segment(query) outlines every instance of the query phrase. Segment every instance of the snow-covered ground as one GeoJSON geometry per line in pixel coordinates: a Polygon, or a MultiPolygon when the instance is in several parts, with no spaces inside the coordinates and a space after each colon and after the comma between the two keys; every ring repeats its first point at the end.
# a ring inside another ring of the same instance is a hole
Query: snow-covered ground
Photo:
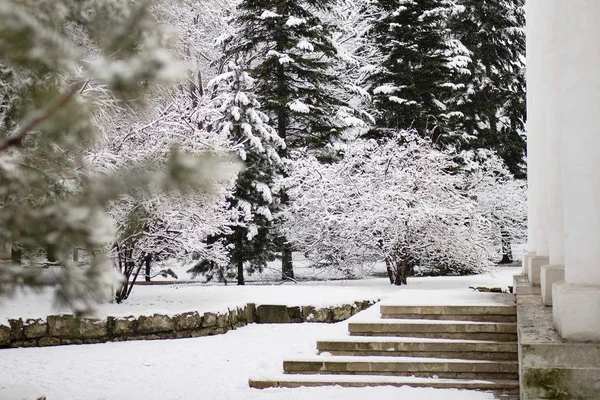
{"type": "MultiPolygon", "coordinates": [[[[331,306],[351,303],[358,300],[383,299],[402,290],[420,290],[459,289],[469,290],[469,286],[492,286],[506,288],[512,284],[512,275],[519,269],[512,267],[497,267],[484,274],[464,277],[424,277],[408,278],[409,285],[401,288],[389,284],[388,278],[374,278],[355,280],[339,280],[276,284],[250,284],[241,287],[234,285],[208,285],[199,283],[162,285],[136,286],[133,291],[131,297],[121,304],[109,303],[101,305],[97,311],[97,317],[102,318],[107,316],[150,315],[157,313],[169,315],[190,311],[207,312],[220,312],[250,303],[263,304],[277,304],[293,306],[311,305],[318,306],[331,306]]],[[[53,291],[48,289],[37,292],[23,292],[12,298],[0,298],[0,324],[6,324],[8,318],[42,318],[48,315],[63,313],[69,313],[68,309],[53,307],[53,291]]]]}
{"type": "Polygon", "coordinates": [[[291,400],[361,400],[370,398],[382,400],[394,399],[417,400],[494,399],[492,394],[466,391],[383,387],[377,388],[313,388],[257,390],[248,387],[248,377],[258,371],[281,373],[282,358],[288,354],[315,354],[315,340],[321,336],[344,335],[347,323],[333,324],[253,325],[219,336],[180,340],[127,342],[47,348],[2,350],[0,361],[0,399],[7,400],[33,399],[43,394],[50,400],[87,400],[114,399],[183,400],[196,399],[219,400],[291,400]]]}
{"type": "MultiPolygon", "coordinates": [[[[175,340],[128,342],[42,348],[0,349],[0,400],[34,399],[44,394],[48,400],[94,400],[119,398],[161,400],[206,399],[210,400],[243,399],[271,400],[280,399],[308,400],[331,399],[357,400],[367,398],[417,400],[483,400],[496,398],[490,393],[453,390],[380,387],[376,388],[313,388],[257,390],[248,387],[248,376],[280,373],[284,356],[316,355],[315,342],[320,338],[347,336],[347,322],[334,324],[251,325],[219,336],[175,340]]],[[[520,268],[498,268],[494,272],[470,277],[413,278],[409,280],[409,285],[399,288],[391,286],[384,278],[345,282],[330,282],[314,285],[304,284],[280,286],[218,287],[140,287],[134,296],[142,305],[170,310],[182,306],[181,301],[192,298],[206,310],[216,310],[232,302],[242,302],[266,300],[280,304],[301,304],[340,303],[356,294],[360,300],[367,295],[384,298],[394,295],[411,302],[471,303],[473,299],[469,286],[507,286],[512,284],[512,275],[519,272],[520,268]],[[152,295],[160,292],[162,297],[157,304],[150,304],[152,295]],[[194,296],[191,291],[202,293],[194,296]],[[212,299],[214,308],[209,308],[212,299]]],[[[377,306],[352,318],[368,318],[377,313],[377,306]]],[[[186,310],[194,309],[192,302],[187,304],[186,310]]],[[[2,311],[11,302],[3,302],[2,311]]]]}

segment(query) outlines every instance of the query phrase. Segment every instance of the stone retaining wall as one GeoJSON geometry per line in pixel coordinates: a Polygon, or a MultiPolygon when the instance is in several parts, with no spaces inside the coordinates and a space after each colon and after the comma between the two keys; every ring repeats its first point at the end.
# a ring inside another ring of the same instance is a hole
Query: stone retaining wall
{"type": "Polygon", "coordinates": [[[0,325],[0,348],[37,347],[78,344],[91,344],[112,341],[169,339],[199,337],[220,334],[251,323],[289,323],[312,322],[330,323],[344,320],[374,304],[374,301],[359,301],[352,304],[332,307],[316,308],[311,306],[293,307],[249,304],[245,306],[232,309],[225,313],[214,313],[208,312],[203,314],[193,311],[171,316],[156,314],[151,316],[109,317],[105,320],[89,318],[80,318],[65,314],[49,316],[45,319],[9,319],[9,326],[0,325]]]}

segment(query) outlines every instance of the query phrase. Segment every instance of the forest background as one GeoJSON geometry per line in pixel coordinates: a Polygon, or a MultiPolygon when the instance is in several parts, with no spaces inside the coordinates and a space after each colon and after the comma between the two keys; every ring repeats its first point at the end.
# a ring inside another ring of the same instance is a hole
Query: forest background
{"type": "Polygon", "coordinates": [[[334,268],[349,276],[361,276],[366,266],[385,261],[391,284],[405,284],[407,275],[424,270],[439,274],[469,274],[495,262],[512,263],[511,243],[523,241],[526,226],[524,0],[363,0],[125,1],[96,0],[43,2],[10,0],[0,3],[0,236],[9,254],[0,268],[0,291],[10,293],[20,286],[57,286],[56,298],[82,313],[105,299],[126,300],[138,277],[169,273],[170,262],[189,263],[191,274],[244,285],[245,277],[280,259],[282,280],[294,280],[293,252],[301,252],[315,268],[334,268]]]}

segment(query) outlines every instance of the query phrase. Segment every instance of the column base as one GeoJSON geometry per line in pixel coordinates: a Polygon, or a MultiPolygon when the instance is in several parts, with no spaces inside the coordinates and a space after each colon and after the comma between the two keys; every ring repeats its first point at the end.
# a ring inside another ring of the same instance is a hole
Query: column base
{"type": "Polygon", "coordinates": [[[534,286],[540,286],[541,282],[541,266],[549,264],[549,257],[543,256],[533,255],[528,258],[528,276],[530,284],[534,286]]]}
{"type": "Polygon", "coordinates": [[[562,282],[553,284],[553,318],[555,326],[557,330],[563,339],[578,341],[600,341],[600,304],[600,286],[585,286],[573,285],[562,282]]]}
{"type": "Polygon", "coordinates": [[[543,265],[541,268],[540,279],[541,283],[541,294],[542,300],[544,305],[549,306],[553,306],[552,299],[552,290],[553,284],[564,281],[564,277],[565,273],[564,265],[543,265]]]}
{"type": "Polygon", "coordinates": [[[529,268],[528,266],[529,264],[529,260],[531,257],[536,255],[536,253],[534,252],[526,252],[528,253],[524,253],[522,257],[522,274],[520,275],[527,276],[528,276],[528,272],[529,268]]]}

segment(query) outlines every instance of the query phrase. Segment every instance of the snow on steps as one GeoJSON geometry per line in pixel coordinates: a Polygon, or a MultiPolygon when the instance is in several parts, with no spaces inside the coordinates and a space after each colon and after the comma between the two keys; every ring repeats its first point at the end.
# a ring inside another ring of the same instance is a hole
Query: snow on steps
{"type": "Polygon", "coordinates": [[[427,378],[409,377],[385,376],[369,375],[371,376],[351,375],[287,375],[282,374],[277,376],[261,377],[254,377],[249,380],[250,387],[261,389],[278,387],[293,388],[301,387],[330,386],[355,387],[392,386],[399,387],[404,386],[417,387],[465,389],[480,390],[508,390],[513,391],[519,388],[518,380],[484,380],[427,378]]]}
{"type": "Polygon", "coordinates": [[[384,320],[365,321],[349,323],[349,331],[351,336],[401,336],[450,339],[489,340],[517,342],[517,332],[516,323],[481,322],[473,321],[447,320],[403,319],[382,319],[384,320]]]}
{"type": "Polygon", "coordinates": [[[407,319],[405,318],[420,319],[452,320],[491,322],[509,322],[516,323],[516,306],[512,305],[478,306],[463,306],[459,305],[449,306],[410,306],[388,305],[380,305],[382,319],[407,319]]]}
{"type": "Polygon", "coordinates": [[[409,357],[361,356],[313,356],[287,360],[283,364],[284,372],[292,374],[345,374],[432,377],[455,379],[494,379],[499,380],[518,379],[518,363],[514,361],[498,361],[409,357]]]}
{"type": "Polygon", "coordinates": [[[407,337],[383,337],[357,336],[344,339],[326,340],[317,341],[317,348],[320,353],[327,353],[339,356],[391,356],[443,358],[482,360],[513,360],[517,359],[518,344],[514,342],[506,342],[448,339],[439,339],[407,337]]]}
{"type": "Polygon", "coordinates": [[[320,356],[284,360],[284,375],[249,380],[250,386],[257,388],[337,385],[352,387],[393,385],[402,386],[514,391],[519,389],[518,375],[516,323],[510,322],[516,313],[514,302],[507,304],[508,298],[504,297],[499,304],[442,306],[427,303],[408,306],[381,305],[381,311],[386,313],[385,318],[376,319],[362,318],[351,320],[348,326],[350,336],[337,340],[319,341],[317,345],[320,356]],[[402,315],[404,319],[390,319],[391,315],[402,315]]]}

